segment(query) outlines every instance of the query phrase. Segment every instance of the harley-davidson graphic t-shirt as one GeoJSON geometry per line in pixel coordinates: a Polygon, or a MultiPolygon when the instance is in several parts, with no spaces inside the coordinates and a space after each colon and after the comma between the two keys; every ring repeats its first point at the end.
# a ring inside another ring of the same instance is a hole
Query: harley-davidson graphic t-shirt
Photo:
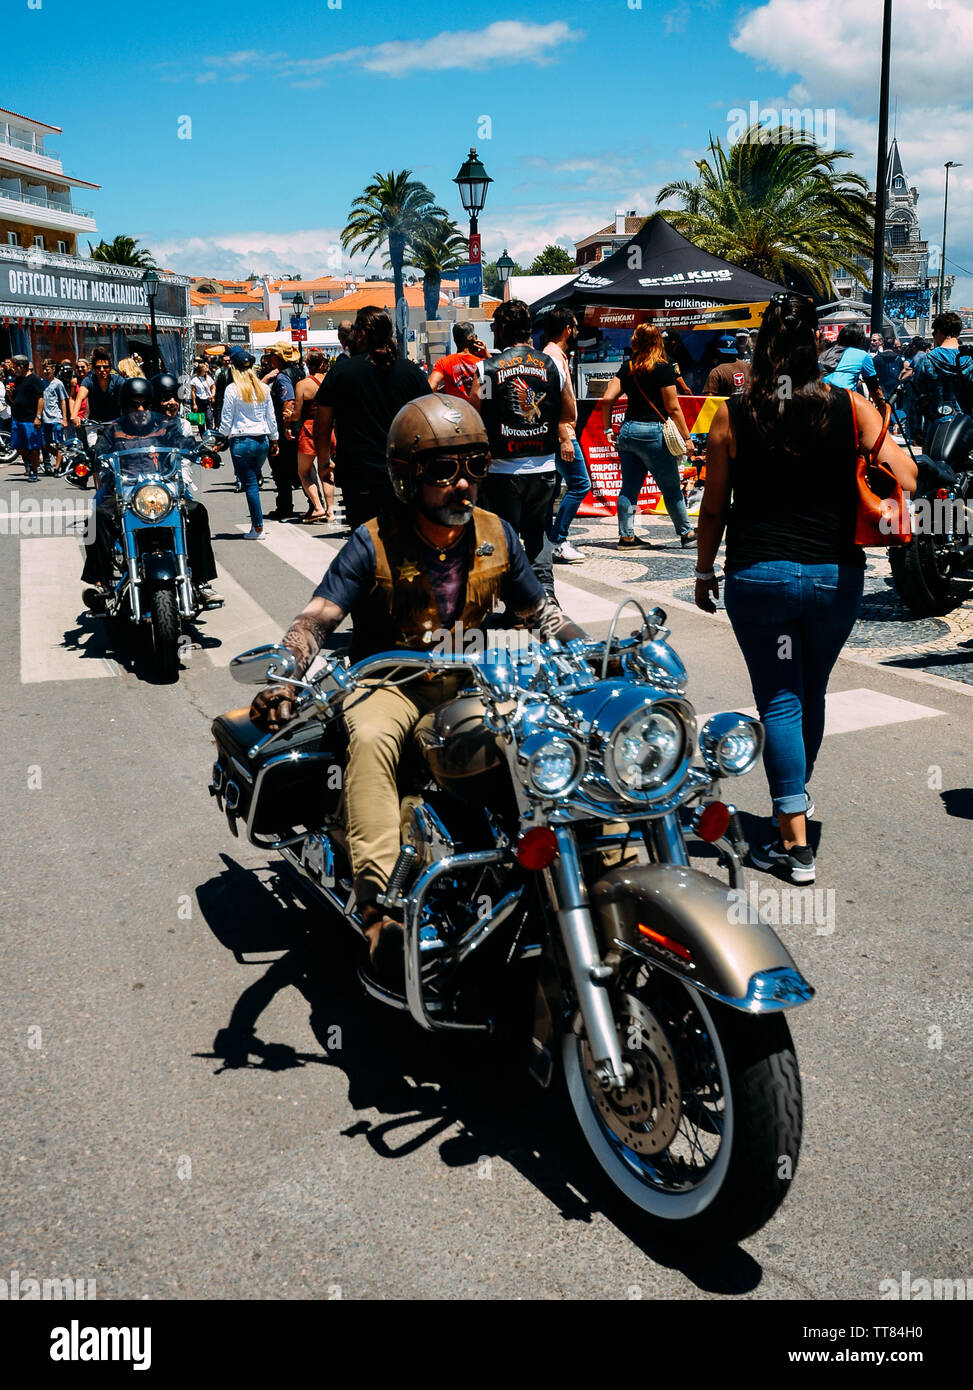
{"type": "Polygon", "coordinates": [[[554,472],[561,407],[561,393],[565,379],[560,364],[527,343],[508,348],[498,355],[481,363],[478,370],[481,382],[481,414],[489,436],[492,459],[491,473],[503,475],[554,472]]]}

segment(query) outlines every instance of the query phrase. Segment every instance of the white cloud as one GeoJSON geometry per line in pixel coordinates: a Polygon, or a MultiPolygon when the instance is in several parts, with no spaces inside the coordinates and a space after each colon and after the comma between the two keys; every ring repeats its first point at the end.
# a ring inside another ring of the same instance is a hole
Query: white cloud
{"type": "MultiPolygon", "coordinates": [[[[784,75],[797,75],[814,105],[840,105],[871,112],[877,104],[881,42],[882,8],[877,4],[850,6],[843,0],[770,0],[743,15],[731,39],[732,47],[784,75]]],[[[930,93],[942,93],[945,99],[962,100],[969,91],[973,49],[973,9],[959,0],[942,0],[941,5],[925,0],[899,0],[893,11],[891,72],[892,90],[904,105],[928,103],[930,93]]]]}
{"type": "MultiPolygon", "coordinates": [[[[364,269],[364,260],[360,257],[350,258],[341,250],[338,227],[271,232],[258,230],[217,233],[203,237],[157,239],[150,236],[143,238],[150,246],[160,265],[182,274],[222,276],[226,278],[241,278],[254,268],[259,273],[284,275],[296,270],[309,278],[364,269]]],[[[369,268],[379,273],[379,258],[375,257],[369,268]]]]}
{"type": "Polygon", "coordinates": [[[226,80],[240,80],[245,77],[270,74],[279,78],[291,78],[295,86],[310,87],[323,83],[325,71],[338,67],[349,67],[386,76],[402,77],[419,72],[433,72],[454,69],[482,70],[488,67],[527,62],[542,66],[554,61],[558,49],[583,38],[585,33],[560,20],[544,24],[515,20],[497,21],[477,30],[445,31],[426,39],[393,40],[309,58],[289,58],[285,54],[249,49],[203,58],[203,63],[226,80]]]}

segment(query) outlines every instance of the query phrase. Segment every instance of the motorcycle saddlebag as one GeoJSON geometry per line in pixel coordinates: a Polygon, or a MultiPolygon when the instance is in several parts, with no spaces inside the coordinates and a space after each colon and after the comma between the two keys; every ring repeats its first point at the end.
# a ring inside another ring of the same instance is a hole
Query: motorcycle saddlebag
{"type": "Polygon", "coordinates": [[[337,810],[342,785],[347,741],[338,721],[325,725],[316,720],[302,723],[264,747],[269,736],[250,720],[247,708],[222,714],[213,722],[212,731],[217,747],[210,790],[227,813],[232,830],[239,819],[246,827],[252,811],[251,835],[287,837],[300,827],[315,829],[337,810]],[[256,807],[252,806],[259,777],[259,794],[256,807]]]}

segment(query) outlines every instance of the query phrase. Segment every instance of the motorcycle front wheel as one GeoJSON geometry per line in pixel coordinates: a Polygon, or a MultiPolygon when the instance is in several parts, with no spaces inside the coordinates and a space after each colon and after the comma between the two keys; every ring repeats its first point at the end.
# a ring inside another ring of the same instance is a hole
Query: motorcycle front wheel
{"type": "Polygon", "coordinates": [[[783,1201],[797,1165],[802,1131],[802,1096],[796,1056],[786,1021],[781,1014],[748,1015],[703,997],[698,991],[661,972],[641,969],[615,995],[615,1015],[624,1058],[632,1067],[631,1083],[623,1093],[605,1092],[595,1078],[593,1061],[579,1024],[564,1040],[563,1063],[570,1100],[592,1153],[615,1187],[637,1208],[654,1233],[686,1243],[725,1244],[742,1240],[765,1224],[783,1201]]]}
{"type": "Polygon", "coordinates": [[[156,673],[161,680],[171,681],[177,678],[179,666],[178,646],[180,633],[180,620],[175,594],[171,589],[156,588],[150,594],[151,634],[152,649],[156,673]]]}

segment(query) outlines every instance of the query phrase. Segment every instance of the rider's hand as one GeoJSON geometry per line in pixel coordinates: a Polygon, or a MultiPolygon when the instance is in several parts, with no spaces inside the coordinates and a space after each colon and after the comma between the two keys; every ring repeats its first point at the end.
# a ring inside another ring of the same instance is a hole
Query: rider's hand
{"type": "Polygon", "coordinates": [[[252,702],[249,713],[252,721],[260,727],[271,733],[275,732],[294,717],[294,703],[296,696],[295,689],[287,684],[268,688],[259,692],[252,702]]]}
{"type": "Polygon", "coordinates": [[[695,598],[696,606],[706,613],[716,613],[716,607],[714,602],[719,596],[719,580],[716,576],[707,580],[698,578],[695,582],[695,598]]]}

